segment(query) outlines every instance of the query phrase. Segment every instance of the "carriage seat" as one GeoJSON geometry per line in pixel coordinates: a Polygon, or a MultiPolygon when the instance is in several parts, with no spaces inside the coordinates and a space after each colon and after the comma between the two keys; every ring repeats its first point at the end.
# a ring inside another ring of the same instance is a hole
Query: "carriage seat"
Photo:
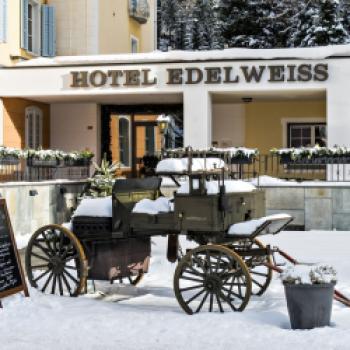
{"type": "Polygon", "coordinates": [[[294,218],[288,214],[275,214],[269,216],[237,223],[230,226],[227,233],[231,237],[238,239],[252,239],[256,237],[261,235],[272,234],[276,234],[283,230],[294,218]]]}
{"type": "Polygon", "coordinates": [[[113,189],[113,193],[112,195],[113,199],[118,199],[122,203],[135,203],[145,198],[152,199],[156,199],[160,194],[160,187],[162,179],[157,177],[150,177],[139,179],[135,178],[129,179],[117,179],[114,184],[113,189]]]}

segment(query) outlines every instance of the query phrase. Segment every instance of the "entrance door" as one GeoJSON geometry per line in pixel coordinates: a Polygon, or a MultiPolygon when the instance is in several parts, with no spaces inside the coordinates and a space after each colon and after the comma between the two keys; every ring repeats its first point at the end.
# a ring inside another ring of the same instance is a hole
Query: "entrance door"
{"type": "Polygon", "coordinates": [[[161,149],[161,137],[155,116],[135,116],[133,126],[133,134],[132,141],[133,146],[132,148],[133,152],[132,171],[133,176],[140,176],[144,175],[146,170],[145,165],[142,161],[144,156],[154,156],[159,154],[161,149]],[[140,120],[142,119],[149,119],[147,120],[140,120]]]}

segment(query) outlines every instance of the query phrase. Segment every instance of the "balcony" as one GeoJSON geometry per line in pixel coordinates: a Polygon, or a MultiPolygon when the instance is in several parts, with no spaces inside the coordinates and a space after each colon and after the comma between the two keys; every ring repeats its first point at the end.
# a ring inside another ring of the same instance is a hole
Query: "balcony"
{"type": "Polygon", "coordinates": [[[143,24],[147,23],[148,20],[150,16],[150,7],[148,1],[149,0],[129,0],[129,16],[138,22],[138,23],[143,24]]]}

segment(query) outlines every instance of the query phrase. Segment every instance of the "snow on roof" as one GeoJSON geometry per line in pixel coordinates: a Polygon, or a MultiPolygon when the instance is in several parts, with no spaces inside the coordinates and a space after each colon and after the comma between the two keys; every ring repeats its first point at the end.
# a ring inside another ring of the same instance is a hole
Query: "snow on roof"
{"type": "Polygon", "coordinates": [[[18,63],[15,67],[50,66],[80,65],[99,64],[128,64],[160,62],[174,62],[222,60],[256,60],[260,59],[264,60],[277,59],[323,59],[338,56],[350,56],[350,44],[345,45],[333,45],[317,47],[301,48],[263,49],[233,48],[221,50],[199,51],[189,51],[175,50],[167,52],[155,51],[147,53],[125,54],[94,55],[78,56],[57,56],[53,58],[47,58],[41,57],[18,63]]]}

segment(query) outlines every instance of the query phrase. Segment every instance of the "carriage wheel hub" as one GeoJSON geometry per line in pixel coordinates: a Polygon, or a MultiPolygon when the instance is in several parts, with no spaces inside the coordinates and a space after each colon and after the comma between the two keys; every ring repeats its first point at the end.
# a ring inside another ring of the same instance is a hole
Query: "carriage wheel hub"
{"type": "Polygon", "coordinates": [[[222,284],[221,279],[216,275],[210,275],[205,279],[204,286],[208,292],[216,292],[220,290],[221,290],[222,284]]]}
{"type": "Polygon", "coordinates": [[[58,275],[62,273],[64,269],[64,264],[62,260],[59,256],[55,256],[50,259],[50,263],[52,264],[52,270],[54,274],[58,275]]]}

